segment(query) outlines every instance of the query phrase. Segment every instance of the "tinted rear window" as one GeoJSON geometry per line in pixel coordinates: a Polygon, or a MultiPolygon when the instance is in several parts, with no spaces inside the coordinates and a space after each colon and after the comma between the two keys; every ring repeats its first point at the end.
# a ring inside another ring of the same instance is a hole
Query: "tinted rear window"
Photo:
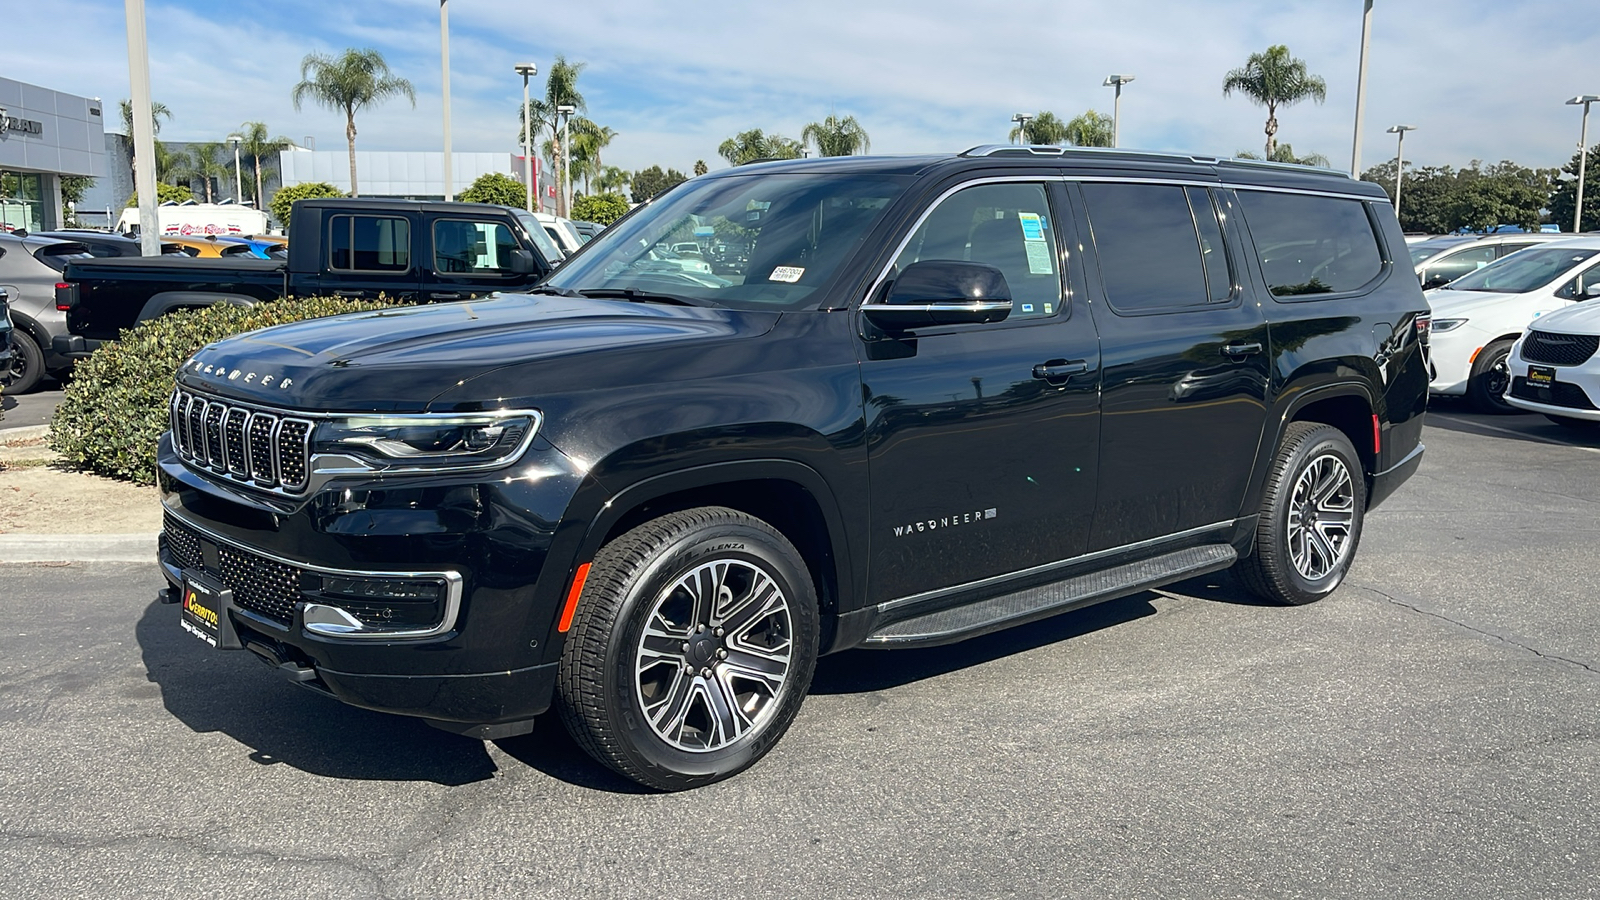
{"type": "Polygon", "coordinates": [[[1209,297],[1200,241],[1189,200],[1181,186],[1144,184],[1087,183],[1080,186],[1087,206],[1103,284],[1111,306],[1121,312],[1206,304],[1209,297]]]}
{"type": "Polygon", "coordinates": [[[1281,299],[1314,299],[1319,295],[1357,290],[1381,272],[1383,257],[1363,200],[1240,189],[1237,193],[1271,293],[1281,299]]]}

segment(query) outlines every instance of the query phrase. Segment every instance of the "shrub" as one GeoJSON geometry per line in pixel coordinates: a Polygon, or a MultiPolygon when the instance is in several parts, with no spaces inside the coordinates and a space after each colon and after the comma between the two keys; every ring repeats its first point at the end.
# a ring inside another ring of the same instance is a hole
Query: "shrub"
{"type": "Polygon", "coordinates": [[[175,312],[123,331],[118,341],[106,345],[78,363],[50,426],[49,443],[70,465],[102,475],[146,484],[154,482],[156,442],[168,425],[168,405],[176,371],[183,361],[208,344],[236,334],[295,321],[393,306],[391,302],[318,297],[283,300],[243,307],[222,304],[175,312]]]}
{"type": "Polygon", "coordinates": [[[608,226],[628,212],[630,207],[626,199],[620,193],[603,193],[581,196],[574,201],[571,218],[582,221],[589,221],[608,226]]]}
{"type": "MultiPolygon", "coordinates": [[[[189,187],[157,183],[157,205],[168,202],[181,203],[196,199],[189,187]]],[[[138,206],[137,190],[130,197],[126,205],[130,209],[138,206]]]]}
{"type": "Polygon", "coordinates": [[[489,172],[479,177],[466,189],[457,196],[459,201],[501,205],[520,208],[524,206],[526,201],[526,189],[522,183],[504,174],[496,172],[489,172]]]}
{"type": "Polygon", "coordinates": [[[332,185],[324,182],[308,182],[279,189],[268,204],[272,215],[284,228],[285,234],[289,231],[292,206],[297,200],[328,197],[345,197],[345,193],[332,185]]]}

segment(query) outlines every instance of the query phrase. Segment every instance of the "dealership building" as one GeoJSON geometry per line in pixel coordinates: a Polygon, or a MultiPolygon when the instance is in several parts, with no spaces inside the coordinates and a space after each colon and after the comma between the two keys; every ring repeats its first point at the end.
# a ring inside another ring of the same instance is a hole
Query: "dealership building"
{"type": "Polygon", "coordinates": [[[46,230],[61,227],[65,220],[60,181],[65,176],[102,177],[106,174],[104,116],[102,102],[0,77],[0,230],[46,230]]]}

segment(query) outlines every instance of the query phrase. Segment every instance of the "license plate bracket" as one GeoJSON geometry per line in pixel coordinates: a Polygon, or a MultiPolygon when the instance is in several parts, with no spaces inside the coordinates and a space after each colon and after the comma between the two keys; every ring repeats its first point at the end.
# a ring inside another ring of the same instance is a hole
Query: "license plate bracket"
{"type": "Polygon", "coordinates": [[[233,606],[232,592],[217,580],[197,569],[184,570],[180,608],[180,625],[185,631],[217,650],[241,649],[242,645],[235,631],[230,613],[233,606]]]}
{"type": "Polygon", "coordinates": [[[1530,365],[1527,378],[1527,382],[1531,387],[1548,389],[1554,385],[1556,378],[1556,371],[1553,367],[1530,365]]]}

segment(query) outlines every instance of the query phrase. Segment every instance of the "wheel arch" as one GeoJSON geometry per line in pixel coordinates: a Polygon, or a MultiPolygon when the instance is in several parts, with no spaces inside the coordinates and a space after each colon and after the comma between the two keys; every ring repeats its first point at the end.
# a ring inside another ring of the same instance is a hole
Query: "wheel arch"
{"type": "Polygon", "coordinates": [[[135,321],[136,325],[179,309],[200,308],[220,303],[243,307],[252,306],[261,301],[256,298],[239,294],[186,291],[170,291],[155,294],[145,304],[135,321]]]}

